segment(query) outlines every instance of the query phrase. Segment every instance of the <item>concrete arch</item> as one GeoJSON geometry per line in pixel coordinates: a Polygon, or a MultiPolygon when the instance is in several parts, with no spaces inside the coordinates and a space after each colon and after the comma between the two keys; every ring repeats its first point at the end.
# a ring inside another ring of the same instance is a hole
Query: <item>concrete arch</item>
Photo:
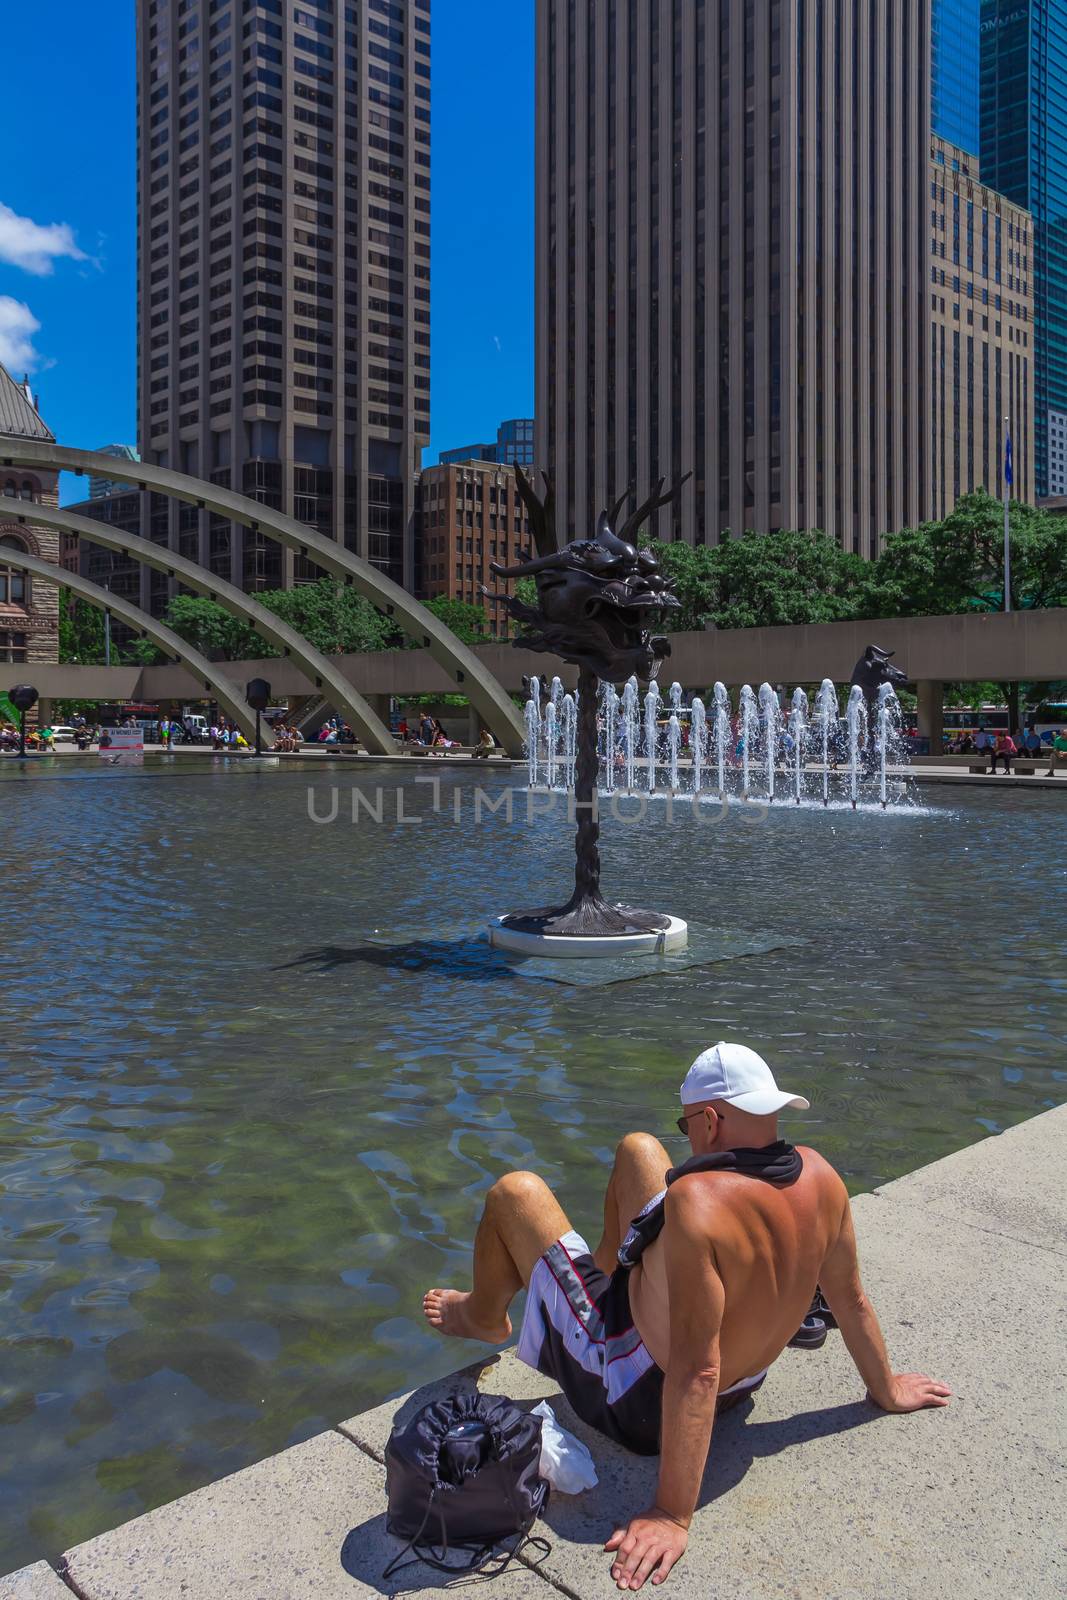
{"type": "MultiPolygon", "coordinates": [[[[170,629],[133,605],[76,574],[26,553],[4,549],[4,565],[18,567],[53,584],[64,586],[101,610],[107,610],[138,631],[152,639],[160,648],[186,665],[251,742],[255,736],[255,714],[245,702],[238,688],[199,652],[190,647],[170,629]]],[[[32,675],[32,668],[21,663],[16,671],[13,666],[7,671],[12,683],[32,675]]],[[[273,731],[263,728],[263,745],[273,745],[273,731]]]]}
{"type": "MultiPolygon", "coordinates": [[[[201,507],[265,534],[315,562],[356,589],[395,621],[405,634],[429,650],[432,657],[446,670],[457,691],[468,697],[510,756],[522,756],[525,738],[524,722],[518,708],[496,678],[451,631],[402,588],[359,557],[301,523],[230,490],[148,463],[132,463],[122,469],[125,481],[201,507]]],[[[115,458],[41,441],[5,437],[0,442],[0,467],[16,465],[115,477],[115,458]]]]}
{"type": "Polygon", "coordinates": [[[229,583],[215,578],[209,571],[162,546],[97,521],[65,510],[35,503],[13,502],[22,509],[6,515],[0,500],[0,518],[7,523],[20,525],[34,522],[63,529],[89,541],[130,555],[145,564],[179,579],[190,588],[213,599],[225,609],[253,624],[259,633],[301,665],[313,683],[344,716],[369,749],[375,753],[393,755],[397,749],[395,739],[375,711],[327,657],[308,643],[304,636],[255,599],[229,583]]]}

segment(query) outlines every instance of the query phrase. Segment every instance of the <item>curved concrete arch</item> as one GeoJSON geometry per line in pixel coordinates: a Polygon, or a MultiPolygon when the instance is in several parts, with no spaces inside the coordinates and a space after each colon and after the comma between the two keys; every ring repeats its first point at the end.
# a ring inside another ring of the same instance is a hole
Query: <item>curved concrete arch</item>
{"type": "MultiPolygon", "coordinates": [[[[194,504],[265,534],[305,556],[355,588],[396,622],[403,632],[423,646],[447,672],[457,691],[467,696],[510,755],[517,758],[523,754],[525,735],[523,717],[501,684],[454,634],[406,591],[361,558],[307,526],[235,492],[146,462],[130,464],[131,470],[123,467],[124,481],[194,504]]],[[[0,464],[43,468],[116,477],[115,458],[41,441],[5,437],[0,440],[0,464]]]]}
{"type": "MultiPolygon", "coordinates": [[[[4,547],[3,565],[22,569],[53,584],[63,586],[100,609],[107,610],[138,631],[152,639],[160,648],[186,665],[251,742],[255,736],[255,714],[245,702],[237,686],[220,672],[217,664],[213,664],[170,629],[127,601],[107,591],[76,574],[31,555],[4,547]]],[[[264,727],[262,743],[269,746],[273,744],[273,731],[264,727]]],[[[18,669],[23,679],[32,672],[30,666],[23,665],[18,669]]]]}
{"type": "Polygon", "coordinates": [[[17,525],[38,523],[63,529],[96,544],[131,555],[144,564],[178,578],[189,587],[213,599],[225,609],[253,624],[259,633],[301,665],[314,685],[345,718],[372,752],[392,755],[396,753],[396,740],[374,710],[326,656],[309,644],[305,637],[254,598],[229,583],[215,578],[208,570],[155,543],[69,511],[36,503],[12,502],[21,509],[10,515],[4,513],[4,502],[0,498],[0,521],[17,525]]]}

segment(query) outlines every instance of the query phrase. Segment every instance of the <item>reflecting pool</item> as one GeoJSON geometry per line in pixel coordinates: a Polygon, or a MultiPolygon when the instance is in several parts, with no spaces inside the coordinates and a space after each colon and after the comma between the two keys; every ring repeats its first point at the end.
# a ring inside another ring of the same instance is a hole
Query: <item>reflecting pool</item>
{"type": "Polygon", "coordinates": [[[1037,792],[924,788],[915,814],[730,809],[695,820],[691,805],[605,826],[605,888],[735,935],[735,957],[584,988],[522,971],[475,938],[490,916],[565,894],[572,869],[572,831],[562,807],[527,826],[521,788],[509,823],[502,793],[525,769],[390,767],[275,768],[174,758],[139,770],[42,760],[30,773],[0,764],[0,852],[6,918],[0,956],[0,1572],[64,1547],[308,1435],[476,1353],[430,1336],[418,1309],[426,1285],[463,1282],[482,1194],[504,1169],[529,1165],[558,1188],[577,1225],[595,1233],[607,1163],[626,1128],[671,1134],[678,1084],[697,1050],[725,1036],[763,1050],[782,1082],[809,1095],[813,1109],[786,1124],[837,1162],[854,1190],[886,1180],[1064,1099],[1067,1016],[1061,797],[1037,792]]]}

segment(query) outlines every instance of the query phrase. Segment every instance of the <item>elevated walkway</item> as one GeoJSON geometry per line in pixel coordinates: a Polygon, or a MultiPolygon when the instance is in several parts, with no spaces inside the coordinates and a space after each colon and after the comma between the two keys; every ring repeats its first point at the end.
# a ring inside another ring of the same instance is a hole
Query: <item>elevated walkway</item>
{"type": "MultiPolygon", "coordinates": [[[[1059,1600],[1067,1590],[1067,1341],[1067,1195],[1063,1182],[1067,1133],[1066,1104],[853,1201],[863,1272],[897,1370],[924,1370],[952,1385],[949,1408],[888,1417],[870,1405],[837,1333],[820,1352],[786,1351],[756,1398],[719,1420],[687,1555],[666,1586],[680,1600],[729,1595],[742,1600],[924,1600],[937,1593],[969,1600],[1059,1600]]],[[[615,1591],[601,1546],[614,1527],[651,1503],[657,1463],[628,1456],[581,1426],[546,1381],[506,1353],[345,1422],[323,1434],[76,1547],[64,1557],[64,1578],[43,1561],[0,1580],[3,1600],[172,1600],[346,1600],[374,1593],[430,1594],[444,1586],[440,1575],[418,1566],[384,1583],[381,1572],[397,1547],[385,1532],[384,1447],[394,1418],[463,1382],[530,1401],[549,1397],[561,1421],[589,1443],[601,1478],[597,1488],[575,1498],[554,1496],[540,1529],[553,1547],[540,1565],[516,1564],[490,1588],[502,1600],[604,1600],[615,1591]]],[[[412,1283],[409,1312],[415,1316],[423,1284],[412,1283]]]]}

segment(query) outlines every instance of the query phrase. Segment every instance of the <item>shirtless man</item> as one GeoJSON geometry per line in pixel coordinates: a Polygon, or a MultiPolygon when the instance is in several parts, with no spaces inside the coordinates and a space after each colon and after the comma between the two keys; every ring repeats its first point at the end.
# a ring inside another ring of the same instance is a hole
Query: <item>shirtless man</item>
{"type": "Polygon", "coordinates": [[[890,1412],[947,1405],[951,1390],[921,1374],[893,1374],[876,1317],[862,1289],[847,1191],[840,1177],[815,1151],[779,1141],[776,1117],[785,1106],[808,1109],[808,1100],[779,1090],[765,1061],[743,1045],[721,1043],[699,1055],[682,1086],[680,1128],[688,1133],[693,1157],[673,1172],[665,1148],[650,1134],[629,1133],[619,1145],[605,1200],[603,1237],[592,1253],[544,1182],[529,1171],[509,1174],[492,1185],[476,1236],[472,1291],[431,1289],[424,1298],[424,1314],[441,1333],[503,1344],[512,1333],[507,1307],[522,1285],[529,1291],[517,1353],[522,1360],[556,1380],[582,1420],[633,1451],[661,1455],[656,1501],[608,1539],[612,1577],[620,1590],[662,1583],[686,1549],[687,1531],[698,1499],[716,1413],[754,1392],[800,1325],[819,1285],[873,1403],[890,1412]]]}

